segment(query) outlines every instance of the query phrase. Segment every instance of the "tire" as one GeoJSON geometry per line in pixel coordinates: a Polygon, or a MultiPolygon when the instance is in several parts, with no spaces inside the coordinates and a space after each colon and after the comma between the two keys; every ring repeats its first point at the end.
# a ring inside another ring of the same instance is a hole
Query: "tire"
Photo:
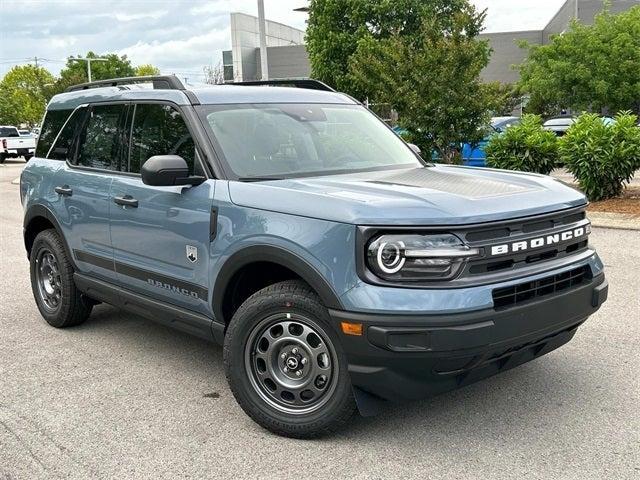
{"type": "Polygon", "coordinates": [[[224,344],[224,361],[226,376],[232,391],[241,408],[257,423],[266,429],[279,435],[296,438],[312,438],[327,435],[343,427],[355,412],[355,403],[345,355],[337,335],[330,323],[328,312],[318,297],[305,282],[297,281],[284,281],[262,289],[246,300],[233,316],[226,333],[224,344]],[[292,362],[298,365],[289,370],[286,366],[292,366],[292,362]],[[300,378],[295,376],[302,371],[300,378]]]}
{"type": "Polygon", "coordinates": [[[32,155],[24,155],[23,157],[25,161],[26,162],[27,162],[34,156],[32,155]]]}
{"type": "Polygon", "coordinates": [[[5,162],[6,158],[5,154],[0,154],[0,164],[3,164],[5,162]]]}
{"type": "Polygon", "coordinates": [[[91,300],[83,296],[76,287],[73,278],[74,271],[61,239],[56,230],[50,229],[40,232],[35,238],[30,255],[30,269],[32,289],[36,303],[41,314],[48,324],[57,328],[64,328],[78,325],[84,322],[90,315],[93,304],[91,300]]]}

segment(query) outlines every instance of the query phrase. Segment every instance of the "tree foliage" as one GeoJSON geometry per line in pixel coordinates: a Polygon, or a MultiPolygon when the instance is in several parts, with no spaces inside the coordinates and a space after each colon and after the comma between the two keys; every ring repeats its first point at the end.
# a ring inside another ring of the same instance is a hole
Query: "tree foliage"
{"type": "Polygon", "coordinates": [[[558,159],[558,141],[555,133],[542,129],[542,120],[539,115],[527,114],[522,117],[521,123],[509,127],[502,133],[493,135],[485,148],[488,165],[495,168],[549,174],[556,166],[558,159]]]}
{"type": "Polygon", "coordinates": [[[44,68],[32,65],[14,66],[0,82],[0,124],[17,125],[24,123],[33,126],[42,120],[47,102],[53,94],[55,80],[52,74],[44,68]]]}
{"type": "Polygon", "coordinates": [[[143,64],[136,67],[135,68],[135,75],[138,76],[151,76],[160,75],[160,70],[156,67],[150,64],[143,64]]]}
{"type": "MultiPolygon", "coordinates": [[[[398,36],[414,37],[421,29],[424,20],[430,18],[439,23],[442,31],[446,31],[453,20],[454,15],[467,4],[466,0],[311,0],[309,6],[310,10],[306,38],[306,43],[311,65],[312,77],[363,100],[372,96],[374,92],[368,90],[367,86],[355,81],[349,69],[350,58],[356,51],[360,40],[367,38],[378,40],[398,36]]],[[[480,31],[469,31],[470,36],[480,31]]]]}
{"type": "Polygon", "coordinates": [[[593,26],[587,26],[574,21],[566,32],[553,38],[549,44],[541,46],[523,45],[529,48],[528,58],[520,65],[521,87],[532,95],[527,109],[544,114],[555,114],[562,108],[600,112],[605,109],[612,111],[627,110],[640,111],[640,6],[636,6],[626,12],[614,15],[605,10],[597,15],[593,26]]]}
{"type": "Polygon", "coordinates": [[[629,182],[637,169],[640,169],[640,129],[636,125],[638,118],[627,111],[616,115],[614,123],[605,123],[597,114],[582,114],[560,141],[560,150],[562,159],[569,170],[578,180],[581,190],[593,201],[619,196],[623,191],[625,183],[629,182]]]}
{"type": "Polygon", "coordinates": [[[74,60],[74,58],[105,58],[107,61],[95,61],[91,63],[92,80],[104,80],[114,78],[131,77],[136,75],[136,69],[132,66],[131,62],[126,55],[120,56],[114,53],[102,55],[98,55],[90,51],[86,55],[75,57],[72,56],[67,59],[66,67],[61,70],[60,75],[59,86],[61,90],[69,86],[81,83],[88,82],[87,69],[87,62],[82,60],[74,60]]]}
{"type": "MultiPolygon", "coordinates": [[[[426,152],[435,151],[441,160],[450,164],[457,159],[458,145],[466,141],[480,141],[483,133],[479,126],[488,121],[487,88],[480,81],[480,72],[488,64],[490,49],[487,42],[477,40],[485,15],[466,2],[446,2],[447,8],[437,9],[430,14],[423,8],[419,24],[413,23],[408,32],[392,33],[396,29],[389,27],[389,34],[383,38],[368,35],[358,40],[355,51],[348,61],[348,69],[351,81],[362,91],[366,91],[378,102],[388,103],[398,112],[401,125],[409,131],[414,141],[426,152]],[[456,9],[450,7],[457,3],[456,9]]],[[[440,2],[418,2],[433,7],[440,2]]]]}

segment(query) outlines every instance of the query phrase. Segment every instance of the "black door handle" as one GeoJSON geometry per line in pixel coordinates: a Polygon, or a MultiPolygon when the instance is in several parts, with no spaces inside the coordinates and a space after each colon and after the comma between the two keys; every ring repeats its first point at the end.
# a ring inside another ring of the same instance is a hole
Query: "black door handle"
{"type": "Polygon", "coordinates": [[[126,196],[118,197],[114,197],[114,203],[125,206],[136,208],[138,207],[138,200],[129,195],[124,195],[126,196]]]}
{"type": "Polygon", "coordinates": [[[68,185],[63,185],[65,186],[57,186],[53,189],[57,194],[65,196],[72,196],[73,191],[72,190],[68,185]]]}

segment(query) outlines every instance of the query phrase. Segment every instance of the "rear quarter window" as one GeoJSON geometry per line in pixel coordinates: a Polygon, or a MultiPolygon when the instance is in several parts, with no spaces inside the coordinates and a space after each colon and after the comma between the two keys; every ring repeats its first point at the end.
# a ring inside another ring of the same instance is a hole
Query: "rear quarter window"
{"type": "Polygon", "coordinates": [[[37,142],[35,155],[42,158],[46,157],[57,135],[71,113],[73,110],[51,110],[46,113],[40,133],[37,142]]]}

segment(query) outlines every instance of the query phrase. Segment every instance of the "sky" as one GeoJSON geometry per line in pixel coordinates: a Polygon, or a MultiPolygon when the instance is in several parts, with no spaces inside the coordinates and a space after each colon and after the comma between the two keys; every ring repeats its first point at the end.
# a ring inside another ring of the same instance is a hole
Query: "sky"
{"type": "MultiPolygon", "coordinates": [[[[216,65],[222,58],[221,52],[231,47],[229,14],[236,11],[257,15],[257,0],[0,0],[0,78],[13,66],[29,62],[29,58],[40,57],[39,63],[57,75],[69,55],[82,55],[91,50],[98,54],[111,53],[126,54],[134,65],[150,63],[158,67],[163,74],[174,73],[194,83],[203,79],[203,66],[216,65]]],[[[541,29],[560,7],[565,0],[470,0],[480,9],[487,9],[486,32],[541,29]]],[[[306,5],[306,0],[265,0],[266,18],[304,29],[307,14],[293,11],[294,8],[306,5]]]]}

